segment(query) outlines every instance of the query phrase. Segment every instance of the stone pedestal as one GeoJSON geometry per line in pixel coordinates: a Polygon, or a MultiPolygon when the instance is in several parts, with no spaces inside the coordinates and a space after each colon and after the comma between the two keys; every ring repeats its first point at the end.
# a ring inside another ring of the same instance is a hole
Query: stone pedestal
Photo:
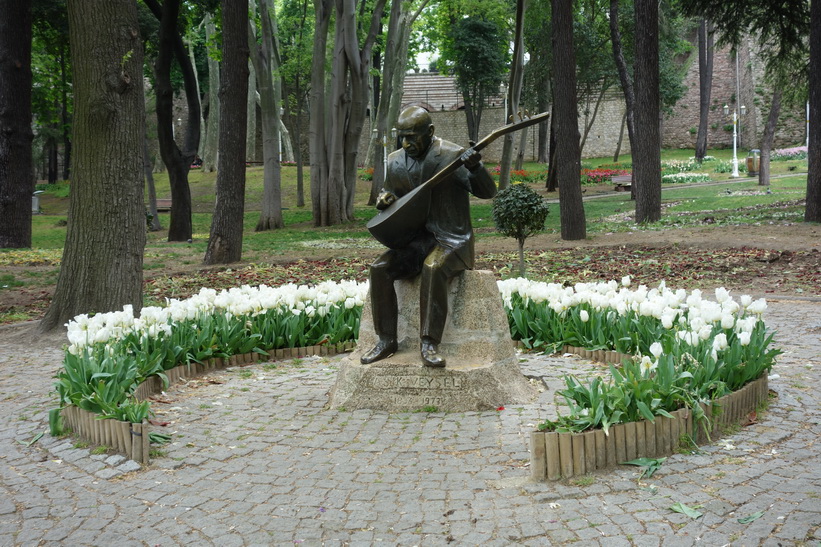
{"type": "Polygon", "coordinates": [[[435,408],[440,411],[466,411],[495,409],[499,406],[533,401],[537,393],[520,371],[501,298],[493,274],[486,271],[466,271],[452,281],[449,293],[449,313],[439,350],[448,362],[446,368],[432,368],[423,366],[420,355],[419,320],[419,280],[396,282],[399,306],[398,335],[399,350],[392,357],[367,365],[360,364],[360,357],[377,343],[373,326],[370,300],[366,301],[361,321],[359,341],[356,350],[341,362],[337,380],[330,394],[330,408],[373,409],[395,412],[435,408]]]}

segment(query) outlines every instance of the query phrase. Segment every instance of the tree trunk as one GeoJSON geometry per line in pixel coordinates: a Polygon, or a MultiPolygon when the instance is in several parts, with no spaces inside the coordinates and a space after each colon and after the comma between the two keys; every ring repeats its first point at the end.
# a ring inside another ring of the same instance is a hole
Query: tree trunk
{"type": "Polygon", "coordinates": [[[556,151],[557,147],[556,138],[556,129],[555,86],[553,86],[554,100],[551,108],[552,114],[550,120],[549,143],[549,155],[548,172],[546,184],[546,190],[549,192],[555,192],[558,188],[558,172],[556,160],[556,151]]]}
{"type": "Polygon", "coordinates": [[[557,142],[555,160],[550,166],[551,171],[555,170],[558,178],[559,190],[561,237],[565,240],[580,240],[586,238],[586,225],[580,178],[581,159],[579,143],[578,112],[576,94],[576,63],[573,39],[573,21],[572,0],[553,0],[552,5],[553,31],[553,52],[562,51],[562,55],[553,55],[553,72],[555,77],[554,96],[554,112],[557,142]]]}
{"type": "MultiPolygon", "coordinates": [[[[199,81],[199,76],[195,61],[195,54],[193,40],[186,40],[187,44],[189,62],[191,66],[196,94],[198,98],[202,98],[199,81]]],[[[202,152],[203,142],[201,139],[198,154],[202,158],[202,152]]],[[[200,127],[204,127],[204,121],[202,117],[202,113],[200,110],[200,127]]],[[[199,29],[205,20],[203,20],[197,28],[197,32],[199,29]]]]}
{"type": "Polygon", "coordinates": [[[310,173],[310,187],[312,198],[312,208],[314,224],[318,226],[324,225],[323,211],[327,209],[327,198],[324,191],[324,186],[327,180],[328,160],[326,146],[326,108],[325,75],[326,53],[329,26],[333,7],[333,0],[314,0],[315,14],[315,27],[313,45],[310,96],[309,104],[311,113],[309,132],[309,141],[311,168],[310,173]]]}
{"type": "MultiPolygon", "coordinates": [[[[206,172],[213,172],[217,167],[219,151],[219,142],[221,115],[221,101],[218,93],[221,84],[220,69],[220,62],[209,54],[208,58],[209,86],[209,107],[205,130],[205,135],[202,150],[202,170],[206,172]]],[[[216,27],[211,14],[206,14],[204,21],[207,43],[215,41],[216,27]]]]}
{"type": "Polygon", "coordinates": [[[148,193],[148,211],[151,217],[150,231],[158,231],[162,230],[162,226],[160,222],[157,208],[155,182],[153,176],[152,164],[150,158],[148,144],[148,137],[146,132],[143,141],[143,169],[145,181],[148,193]]]}
{"type": "Polygon", "coordinates": [[[196,80],[182,40],[177,30],[180,0],[165,0],[161,6],[156,0],[143,0],[160,23],[158,55],[155,64],[157,111],[157,126],[160,154],[168,171],[172,201],[168,241],[186,241],[192,239],[191,199],[188,177],[190,167],[197,154],[200,137],[200,104],[196,89],[196,80]],[[188,112],[186,131],[181,148],[176,144],[173,133],[173,91],[171,83],[171,66],[172,54],[176,59],[183,76],[188,112]]]}
{"type": "Polygon", "coordinates": [[[636,210],[636,223],[656,222],[660,219],[661,209],[660,135],[659,131],[660,109],[659,82],[659,39],[658,4],[656,0],[635,0],[635,24],[637,29],[644,29],[636,34],[635,55],[635,81],[636,91],[635,131],[642,138],[630,141],[633,152],[633,185],[635,190],[636,210]]]}
{"type": "Polygon", "coordinates": [[[810,6],[811,15],[810,36],[809,98],[810,118],[813,129],[809,132],[808,145],[808,172],[805,214],[804,218],[806,222],[821,222],[821,132],[818,128],[821,118],[821,2],[812,2],[810,6]]]}
{"type": "Polygon", "coordinates": [[[699,53],[699,81],[700,99],[699,122],[695,153],[696,162],[702,163],[706,154],[708,129],[708,120],[710,109],[713,69],[713,35],[711,26],[706,18],[701,18],[699,25],[698,33],[699,53]]]}
{"type": "Polygon", "coordinates": [[[222,22],[222,65],[219,90],[220,112],[226,114],[220,124],[218,166],[216,186],[216,204],[210,232],[210,237],[204,260],[205,264],[225,264],[239,261],[241,257],[244,216],[245,181],[245,140],[247,116],[248,66],[249,55],[248,38],[248,0],[221,0],[222,22]]]}
{"type": "Polygon", "coordinates": [[[770,156],[781,106],[782,96],[782,87],[776,87],[773,93],[770,111],[767,120],[762,138],[759,162],[759,186],[770,186],[770,156]]]}
{"type": "Polygon", "coordinates": [[[253,63],[249,58],[249,75],[247,101],[246,107],[247,111],[246,150],[246,162],[257,162],[256,149],[257,115],[257,84],[256,71],[254,68],[253,63]]]}
{"type": "Polygon", "coordinates": [[[31,28],[32,14],[31,1],[9,0],[0,0],[0,129],[0,210],[0,248],[23,248],[31,246],[32,194],[33,165],[32,160],[32,145],[33,135],[31,127],[32,115],[31,28]]]}
{"type": "Polygon", "coordinates": [[[68,89],[69,85],[66,67],[66,58],[67,52],[66,44],[60,44],[60,51],[61,89],[62,89],[61,104],[62,131],[64,155],[63,158],[63,180],[70,180],[71,158],[71,117],[68,111],[69,107],[68,89]]]}
{"type": "MultiPolygon", "coordinates": [[[[619,0],[610,0],[610,16],[609,20],[611,39],[611,43],[614,59],[625,99],[626,109],[626,122],[629,141],[632,155],[634,153],[635,133],[635,119],[634,110],[636,98],[633,83],[629,74],[627,64],[624,58],[619,25],[619,0]]],[[[634,179],[631,189],[631,199],[635,199],[637,184],[634,179]]]]}
{"type": "MultiPolygon", "coordinates": [[[[538,150],[537,161],[540,163],[548,163],[548,151],[549,135],[550,121],[538,123],[538,150]]],[[[539,93],[538,112],[546,112],[550,108],[549,97],[548,93],[539,93]]]]}
{"type": "Polygon", "coordinates": [[[142,263],[146,229],[143,201],[142,156],[144,134],[143,55],[136,4],[133,0],[112,0],[102,3],[92,0],[68,0],[67,5],[73,70],[74,114],[73,139],[75,150],[67,233],[59,276],[53,299],[39,328],[44,332],[59,327],[78,314],[115,311],[129,304],[138,313],[142,305],[142,263]]]}
{"type": "MultiPolygon", "coordinates": [[[[508,97],[507,104],[508,108],[505,114],[505,123],[513,116],[514,122],[518,111],[523,79],[524,53],[524,15],[526,8],[527,0],[516,0],[516,12],[513,60],[508,85],[508,97]]],[[[509,133],[504,136],[501,161],[500,160],[499,191],[509,187],[511,176],[510,172],[514,145],[514,135],[509,133]]]]}
{"type": "Polygon", "coordinates": [[[280,118],[279,112],[281,101],[279,86],[274,83],[273,74],[279,71],[273,40],[275,35],[268,0],[259,0],[259,9],[261,21],[262,47],[257,47],[255,33],[251,33],[249,24],[249,39],[253,62],[257,75],[261,105],[264,173],[263,182],[263,197],[260,217],[254,230],[261,231],[282,228],[284,224],[282,214],[281,179],[281,168],[279,156],[280,132],[279,134],[280,118]]]}
{"type": "Polygon", "coordinates": [[[618,138],[613,158],[613,163],[618,163],[626,125],[627,114],[625,110],[625,113],[622,118],[622,121],[620,125],[619,137],[618,138]]]}
{"type": "Polygon", "coordinates": [[[314,87],[323,85],[325,60],[324,39],[317,36],[323,27],[327,30],[324,19],[330,16],[330,2],[315,0],[317,35],[315,41],[312,74],[312,142],[311,152],[312,164],[311,175],[314,215],[314,223],[318,226],[329,226],[352,220],[356,178],[356,162],[358,146],[366,112],[368,96],[368,77],[372,50],[386,0],[377,0],[370,15],[370,27],[360,47],[357,35],[356,9],[355,0],[335,0],[335,34],[331,74],[330,96],[328,100],[327,127],[323,127],[325,135],[320,138],[318,134],[321,125],[313,119],[326,116],[324,98],[314,87]],[[321,42],[323,50],[317,50],[321,42]]]}

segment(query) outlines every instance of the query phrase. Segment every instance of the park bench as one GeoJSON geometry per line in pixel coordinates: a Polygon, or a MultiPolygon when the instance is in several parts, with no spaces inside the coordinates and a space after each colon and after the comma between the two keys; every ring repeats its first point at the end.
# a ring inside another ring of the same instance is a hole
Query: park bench
{"type": "Polygon", "coordinates": [[[630,191],[632,183],[632,174],[628,174],[626,175],[618,175],[611,177],[611,182],[615,184],[615,191],[619,192],[624,191],[630,191]]]}
{"type": "Polygon", "coordinates": [[[172,199],[156,199],[156,204],[157,212],[167,212],[171,211],[172,199]]]}

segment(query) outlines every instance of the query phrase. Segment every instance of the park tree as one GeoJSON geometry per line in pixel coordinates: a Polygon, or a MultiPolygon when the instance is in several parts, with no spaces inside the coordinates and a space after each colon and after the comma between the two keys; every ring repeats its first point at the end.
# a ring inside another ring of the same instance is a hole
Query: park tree
{"type": "Polygon", "coordinates": [[[375,0],[372,5],[362,3],[357,11],[356,0],[314,0],[316,24],[313,47],[310,106],[312,115],[310,125],[311,187],[314,224],[318,226],[336,225],[353,219],[353,202],[356,182],[357,154],[368,103],[368,80],[373,48],[380,26],[385,0],[375,0]],[[326,50],[331,14],[335,14],[334,39],[330,62],[330,83],[327,95],[325,90],[326,68],[326,50]]]}
{"type": "Polygon", "coordinates": [[[311,58],[312,52],[309,43],[313,36],[313,5],[311,0],[284,0],[277,16],[280,51],[280,76],[283,98],[282,120],[292,137],[294,144],[293,151],[297,175],[297,207],[304,207],[304,165],[302,141],[303,137],[303,121],[306,116],[311,77],[311,58]]]}
{"type": "MultiPolygon", "coordinates": [[[[505,120],[516,119],[516,114],[520,111],[519,104],[522,91],[524,75],[524,27],[525,13],[527,6],[527,0],[517,0],[516,7],[516,19],[514,35],[514,50],[508,84],[507,110],[505,114],[505,120]]],[[[509,133],[504,136],[502,154],[500,165],[499,188],[503,189],[508,187],[510,183],[510,171],[512,160],[514,135],[509,133]]],[[[526,137],[526,129],[522,129],[522,135],[526,137]]]]}
{"type": "Polygon", "coordinates": [[[190,167],[197,154],[200,138],[201,111],[196,79],[179,30],[181,0],[143,0],[160,23],[158,50],[154,68],[158,138],[161,156],[168,172],[172,201],[168,237],[168,241],[186,241],[192,238],[191,196],[188,178],[190,167]],[[173,60],[176,60],[183,77],[187,109],[186,131],[180,148],[174,138],[173,91],[171,76],[173,60]]]}
{"type": "Polygon", "coordinates": [[[31,246],[31,194],[33,190],[32,163],[31,97],[32,83],[31,60],[31,27],[32,15],[31,2],[27,0],[0,0],[0,220],[0,248],[22,248],[31,246]]]}
{"type": "Polygon", "coordinates": [[[220,123],[218,167],[216,186],[216,200],[209,241],[204,260],[205,264],[225,264],[240,261],[242,252],[245,190],[245,140],[247,117],[248,60],[249,56],[248,25],[248,0],[221,0],[222,26],[222,62],[219,91],[220,110],[224,116],[220,123]]]}
{"type": "Polygon", "coordinates": [[[698,31],[699,93],[699,121],[695,152],[695,158],[699,163],[703,162],[707,149],[708,121],[710,109],[713,69],[714,47],[713,29],[708,19],[702,17],[699,22],[698,31]]]}
{"type": "MultiPolygon", "coordinates": [[[[218,44],[218,35],[216,23],[213,14],[206,13],[202,21],[205,33],[208,56],[208,117],[203,129],[204,134],[201,144],[202,169],[207,172],[213,172],[217,167],[219,152],[219,140],[221,115],[219,91],[220,87],[220,63],[221,51],[218,44]]],[[[196,83],[198,80],[195,75],[194,79],[197,97],[200,96],[199,87],[196,83]]],[[[192,74],[196,75],[195,66],[192,61],[192,74]]]]}
{"type": "Polygon", "coordinates": [[[272,7],[267,0],[259,0],[260,38],[259,44],[252,24],[248,28],[248,36],[251,58],[257,78],[261,110],[263,155],[263,196],[260,216],[255,231],[283,228],[281,185],[281,171],[279,153],[281,140],[280,123],[281,88],[279,79],[273,76],[279,72],[279,54],[275,46],[276,32],[276,18],[272,16],[272,7]]]}
{"type": "Polygon", "coordinates": [[[479,137],[479,129],[486,98],[498,95],[500,86],[508,71],[509,61],[510,25],[513,15],[511,8],[515,3],[495,0],[439,0],[432,8],[424,13],[420,22],[425,46],[431,50],[438,50],[440,54],[437,65],[440,71],[453,74],[463,99],[469,139],[477,141],[479,137]]]}
{"type": "Polygon", "coordinates": [[[659,71],[659,10],[657,0],[635,0],[635,28],[637,29],[635,43],[635,65],[634,69],[636,94],[635,113],[635,141],[631,142],[633,162],[633,185],[635,189],[636,212],[635,217],[637,223],[655,222],[661,218],[661,175],[660,166],[661,158],[659,116],[660,112],[659,71]]]}
{"type": "MultiPolygon", "coordinates": [[[[628,62],[625,57],[625,49],[622,44],[622,30],[620,25],[621,15],[619,0],[610,0],[609,15],[609,23],[611,39],[611,47],[625,101],[625,111],[623,124],[627,127],[628,139],[631,144],[635,141],[635,127],[634,122],[635,94],[632,75],[628,62]]],[[[620,145],[614,154],[614,161],[618,161],[620,145]]],[[[630,190],[634,198],[634,189],[630,190]]]]}
{"type": "MultiPolygon", "coordinates": [[[[528,103],[535,105],[537,112],[547,112],[550,107],[551,88],[552,84],[551,69],[552,62],[550,14],[551,6],[547,1],[529,2],[525,14],[524,39],[526,51],[530,54],[530,58],[524,69],[523,96],[528,103]]],[[[542,163],[548,163],[548,143],[550,122],[546,121],[538,124],[537,160],[542,163]]]]}
{"type": "Polygon", "coordinates": [[[551,170],[556,170],[560,195],[560,213],[561,237],[565,240],[578,240],[586,238],[586,226],[580,179],[581,159],[579,142],[578,115],[576,96],[576,62],[573,38],[573,21],[572,0],[552,0],[553,51],[563,53],[553,56],[554,92],[554,101],[553,116],[555,125],[556,141],[555,161],[551,163],[551,170]]]}
{"type": "Polygon", "coordinates": [[[35,164],[41,157],[45,168],[45,178],[51,183],[70,179],[71,153],[71,123],[72,101],[70,53],[68,46],[68,27],[65,0],[40,0],[32,4],[32,59],[31,68],[35,84],[31,90],[33,125],[35,136],[34,146],[35,164]],[[58,159],[61,141],[63,161],[61,174],[58,159]]]}
{"type": "Polygon", "coordinates": [[[381,91],[376,112],[376,132],[372,134],[370,146],[374,151],[374,171],[368,203],[372,206],[376,201],[376,197],[384,182],[385,172],[385,151],[382,147],[391,145],[388,138],[389,128],[395,125],[400,110],[405,76],[408,60],[409,41],[413,24],[428,4],[429,0],[399,0],[392,2],[384,44],[381,91]]]}
{"type": "Polygon", "coordinates": [[[452,27],[449,56],[453,61],[451,69],[455,76],[457,86],[463,98],[469,139],[473,141],[479,141],[479,129],[486,98],[498,94],[500,84],[506,71],[506,49],[500,49],[499,44],[506,44],[506,34],[495,21],[476,16],[454,19],[452,27]]]}
{"type": "Polygon", "coordinates": [[[50,305],[40,325],[40,331],[48,331],[61,326],[78,314],[113,311],[131,305],[137,313],[142,305],[142,263],[146,229],[146,219],[143,204],[142,166],[144,111],[142,70],[143,56],[135,0],[112,0],[102,3],[92,0],[67,0],[73,72],[74,106],[73,142],[74,146],[74,162],[66,239],[57,286],[50,305]]]}

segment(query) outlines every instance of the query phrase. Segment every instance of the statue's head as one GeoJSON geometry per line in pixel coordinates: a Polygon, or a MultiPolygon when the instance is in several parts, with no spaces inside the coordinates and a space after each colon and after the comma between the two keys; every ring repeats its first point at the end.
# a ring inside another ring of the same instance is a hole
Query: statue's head
{"type": "Polygon", "coordinates": [[[402,111],[397,122],[397,134],[400,140],[401,145],[408,155],[416,159],[423,157],[430,145],[432,141],[434,133],[434,127],[429,113],[423,108],[416,106],[412,106],[402,111]]]}

